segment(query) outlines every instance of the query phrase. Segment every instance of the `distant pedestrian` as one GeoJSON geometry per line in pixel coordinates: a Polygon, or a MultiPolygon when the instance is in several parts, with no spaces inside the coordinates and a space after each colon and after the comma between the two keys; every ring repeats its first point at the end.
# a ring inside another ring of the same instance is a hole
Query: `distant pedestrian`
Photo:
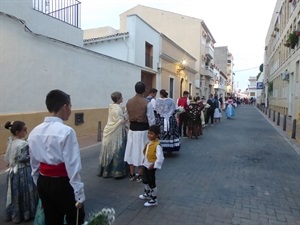
{"type": "Polygon", "coordinates": [[[112,177],[117,179],[126,176],[126,165],[127,165],[124,161],[124,156],[127,138],[127,134],[125,125],[127,121],[125,119],[123,111],[120,105],[123,101],[123,98],[121,92],[112,92],[111,97],[113,103],[109,105],[108,118],[107,124],[104,128],[103,132],[103,136],[101,148],[101,152],[99,160],[99,172],[98,176],[101,176],[105,178],[112,177]]]}
{"type": "Polygon", "coordinates": [[[144,186],[144,194],[139,195],[139,198],[143,200],[149,200],[143,206],[153,206],[158,205],[157,194],[158,196],[158,191],[156,183],[156,176],[155,178],[156,169],[161,169],[164,159],[163,151],[158,138],[160,130],[159,126],[155,125],[149,126],[148,135],[148,141],[143,150],[143,174],[142,178],[144,186]]]}
{"type": "Polygon", "coordinates": [[[80,151],[75,131],[70,127],[62,123],[68,120],[71,113],[71,99],[69,95],[60,90],[51,90],[46,97],[46,105],[48,110],[52,115],[44,118],[44,122],[34,128],[29,135],[28,139],[30,150],[32,174],[35,184],[37,185],[39,196],[41,200],[45,216],[45,225],[64,225],[64,216],[68,224],[75,225],[78,219],[78,224],[83,224],[85,215],[83,205],[85,200],[84,185],[81,180],[79,172],[81,169],[81,162],[80,151]]]}
{"type": "Polygon", "coordinates": [[[183,96],[178,99],[177,102],[177,107],[183,107],[185,111],[179,114],[178,125],[179,123],[179,135],[183,137],[187,137],[187,126],[188,116],[186,111],[188,108],[190,102],[189,97],[189,93],[188,91],[184,91],[183,94],[183,96]]]}
{"type": "Polygon", "coordinates": [[[206,125],[208,125],[210,119],[211,125],[212,126],[213,126],[214,120],[215,104],[215,100],[213,94],[210,94],[209,99],[207,101],[207,105],[208,103],[210,107],[206,109],[205,122],[206,125]]]}
{"type": "Polygon", "coordinates": [[[215,96],[215,105],[214,118],[214,122],[220,122],[222,117],[222,113],[220,112],[222,112],[221,108],[221,104],[220,101],[219,101],[217,96],[215,96]]]}
{"type": "Polygon", "coordinates": [[[27,134],[27,128],[25,123],[21,121],[9,121],[5,124],[5,128],[10,130],[13,136],[8,138],[8,143],[7,148],[4,159],[8,163],[7,186],[6,198],[5,213],[5,221],[11,221],[14,223],[19,223],[22,221],[27,221],[34,218],[37,206],[38,200],[38,195],[36,187],[31,176],[31,170],[29,153],[27,141],[24,140],[27,134]]]}
{"type": "Polygon", "coordinates": [[[149,125],[155,124],[155,120],[153,108],[149,102],[144,96],[146,85],[140,81],[135,84],[135,89],[136,95],[127,101],[126,108],[126,115],[130,125],[127,137],[127,142],[125,152],[124,161],[129,164],[130,173],[129,180],[132,181],[136,180],[138,182],[142,182],[142,161],[143,155],[142,150],[145,145],[147,141],[147,136],[149,125]],[[137,166],[138,167],[137,176],[135,169],[137,166]]]}
{"type": "Polygon", "coordinates": [[[188,134],[189,138],[193,138],[193,137],[197,138],[201,135],[203,135],[201,117],[201,111],[203,110],[204,106],[202,101],[200,101],[200,97],[194,97],[192,101],[190,103],[187,111],[188,117],[188,134]]]}
{"type": "Polygon", "coordinates": [[[226,111],[225,109],[226,114],[226,118],[229,119],[233,118],[234,116],[235,118],[235,108],[234,103],[232,97],[229,97],[229,98],[226,103],[227,107],[226,105],[226,111]]]}

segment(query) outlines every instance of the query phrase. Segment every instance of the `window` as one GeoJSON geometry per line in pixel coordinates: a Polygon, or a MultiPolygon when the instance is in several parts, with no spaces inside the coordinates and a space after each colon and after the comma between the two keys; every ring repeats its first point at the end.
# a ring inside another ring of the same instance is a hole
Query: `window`
{"type": "Polygon", "coordinates": [[[153,68],[153,46],[150,44],[146,42],[145,45],[145,66],[151,68],[153,68]]]}
{"type": "Polygon", "coordinates": [[[170,79],[170,83],[169,86],[170,84],[169,98],[173,98],[174,93],[173,95],[174,89],[174,78],[171,77],[170,79]]]}

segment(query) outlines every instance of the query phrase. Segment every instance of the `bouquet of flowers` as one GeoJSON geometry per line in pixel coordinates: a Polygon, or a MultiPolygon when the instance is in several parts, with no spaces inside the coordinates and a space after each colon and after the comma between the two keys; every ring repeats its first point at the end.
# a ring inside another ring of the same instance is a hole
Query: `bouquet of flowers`
{"type": "Polygon", "coordinates": [[[184,112],[185,112],[185,111],[184,107],[180,106],[178,106],[175,111],[176,113],[180,114],[184,112]]]}
{"type": "Polygon", "coordinates": [[[112,225],[115,219],[115,210],[112,208],[103,208],[100,212],[96,213],[94,213],[90,214],[90,216],[89,221],[87,221],[82,225],[112,225]]]}
{"type": "Polygon", "coordinates": [[[205,103],[205,109],[211,108],[209,107],[211,106],[207,103],[205,103]]]}

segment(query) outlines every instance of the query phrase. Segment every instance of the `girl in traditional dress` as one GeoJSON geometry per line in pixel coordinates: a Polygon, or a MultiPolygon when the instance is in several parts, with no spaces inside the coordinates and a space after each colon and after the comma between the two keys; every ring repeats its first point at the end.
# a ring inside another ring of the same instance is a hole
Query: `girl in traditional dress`
{"type": "Polygon", "coordinates": [[[5,219],[14,223],[19,223],[24,220],[27,221],[34,218],[36,210],[38,199],[38,195],[37,190],[32,178],[31,173],[30,159],[29,154],[28,145],[27,141],[23,140],[27,134],[27,128],[24,122],[20,121],[14,121],[12,122],[8,122],[5,124],[5,128],[10,130],[13,136],[8,139],[8,144],[4,160],[8,163],[7,187],[5,213],[5,219]]]}
{"type": "Polygon", "coordinates": [[[161,146],[163,147],[163,151],[167,152],[171,153],[169,152],[179,151],[180,149],[179,133],[178,124],[175,115],[176,106],[174,100],[170,98],[168,98],[168,94],[164,88],[160,92],[160,96],[161,97],[156,100],[156,124],[160,126],[160,133],[159,137],[161,146]]]}
{"type": "Polygon", "coordinates": [[[187,110],[188,120],[188,137],[191,138],[195,137],[196,138],[203,134],[202,130],[201,111],[203,110],[204,106],[203,102],[198,99],[199,98],[194,98],[193,101],[191,101],[187,110]]]}
{"type": "Polygon", "coordinates": [[[233,100],[230,96],[226,103],[226,115],[227,119],[233,118],[235,115],[235,108],[233,104],[233,100]]]}
{"type": "Polygon", "coordinates": [[[215,104],[214,119],[215,121],[213,122],[220,122],[222,116],[221,109],[221,104],[217,96],[215,96],[215,104]]]}
{"type": "Polygon", "coordinates": [[[124,162],[124,156],[126,144],[127,136],[125,125],[126,121],[124,117],[123,111],[119,104],[123,102],[122,94],[119,92],[115,92],[110,95],[113,103],[109,105],[108,121],[104,129],[103,134],[102,146],[101,150],[100,159],[99,169],[100,171],[98,175],[107,178],[107,177],[120,178],[126,176],[126,162],[124,162]]]}

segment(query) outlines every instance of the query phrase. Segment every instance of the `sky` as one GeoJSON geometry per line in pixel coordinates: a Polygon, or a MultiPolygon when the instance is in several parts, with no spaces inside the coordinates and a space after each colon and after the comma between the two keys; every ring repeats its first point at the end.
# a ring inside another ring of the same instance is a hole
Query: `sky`
{"type": "Polygon", "coordinates": [[[137,5],[141,5],[164,10],[204,20],[208,28],[216,41],[215,47],[222,46],[228,46],[228,50],[233,56],[235,79],[237,87],[243,91],[248,87],[249,82],[248,80],[250,76],[256,76],[260,72],[259,67],[263,62],[266,35],[271,21],[272,16],[277,0],[179,0],[87,0],[81,0],[81,29],[87,29],[105,26],[110,26],[119,30],[119,15],[137,5]]]}

